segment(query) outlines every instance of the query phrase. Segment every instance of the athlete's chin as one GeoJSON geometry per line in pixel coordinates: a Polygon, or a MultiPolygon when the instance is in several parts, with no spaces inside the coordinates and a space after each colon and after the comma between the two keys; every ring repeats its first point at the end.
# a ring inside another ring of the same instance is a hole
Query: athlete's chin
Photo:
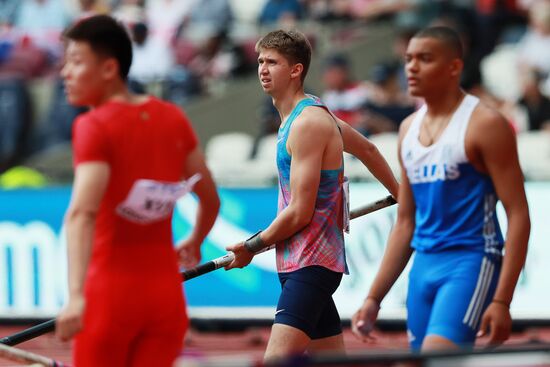
{"type": "Polygon", "coordinates": [[[425,94],[423,89],[415,86],[409,86],[408,91],[409,94],[414,97],[423,97],[424,95],[425,94]]]}
{"type": "Polygon", "coordinates": [[[273,89],[271,87],[263,86],[262,87],[262,88],[264,92],[265,93],[269,95],[273,95],[273,89]]]}
{"type": "Polygon", "coordinates": [[[77,95],[70,93],[69,92],[66,96],[66,98],[69,104],[73,106],[86,106],[87,104],[85,100],[81,97],[77,95]]]}

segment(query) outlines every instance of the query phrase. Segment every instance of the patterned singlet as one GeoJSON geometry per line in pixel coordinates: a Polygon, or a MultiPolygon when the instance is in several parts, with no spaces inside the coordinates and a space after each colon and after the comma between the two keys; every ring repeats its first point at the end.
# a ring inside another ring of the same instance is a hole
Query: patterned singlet
{"type": "MultiPolygon", "coordinates": [[[[320,180],[314,212],[311,222],[304,228],[287,239],[278,243],[276,247],[278,272],[291,272],[309,266],[315,265],[322,266],[335,272],[348,273],[345,254],[343,231],[343,207],[344,199],[343,195],[344,169],[343,164],[340,168],[332,170],[320,170],[320,180]]],[[[311,106],[326,108],[318,99],[310,98],[305,98],[297,104],[284,124],[280,128],[278,132],[277,151],[277,163],[279,174],[279,192],[278,209],[279,213],[287,207],[291,199],[290,186],[290,170],[292,158],[286,148],[288,136],[293,123],[300,114],[304,108],[311,106]]]]}

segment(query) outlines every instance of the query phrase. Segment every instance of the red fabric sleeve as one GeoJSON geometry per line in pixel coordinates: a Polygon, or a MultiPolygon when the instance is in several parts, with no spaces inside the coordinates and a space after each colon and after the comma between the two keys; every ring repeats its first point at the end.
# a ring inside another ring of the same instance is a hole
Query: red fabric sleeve
{"type": "Polygon", "coordinates": [[[75,122],[73,129],[73,151],[74,157],[73,159],[75,168],[80,163],[92,161],[100,161],[109,162],[109,146],[107,137],[105,133],[98,122],[88,116],[80,116],[75,122]]]}
{"type": "Polygon", "coordinates": [[[183,111],[180,111],[182,122],[183,133],[185,138],[186,146],[186,151],[189,153],[197,147],[198,143],[198,138],[194,130],[190,121],[183,111]]]}

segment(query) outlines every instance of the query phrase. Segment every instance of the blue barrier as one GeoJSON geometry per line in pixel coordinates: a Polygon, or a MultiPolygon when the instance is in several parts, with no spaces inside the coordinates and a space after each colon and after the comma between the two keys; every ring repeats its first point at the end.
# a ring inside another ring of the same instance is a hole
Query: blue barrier
{"type": "MultiPolygon", "coordinates": [[[[50,317],[56,314],[66,298],[66,268],[65,241],[62,227],[63,217],[70,198],[70,187],[0,191],[0,297],[0,314],[4,317],[20,317],[25,318],[50,317]]],[[[185,283],[184,287],[191,315],[198,317],[217,317],[271,318],[280,289],[275,270],[274,252],[268,252],[256,257],[250,267],[230,271],[218,270],[185,283]]],[[[512,313],[517,318],[550,319],[550,294],[547,287],[549,274],[550,250],[546,244],[550,231],[547,221],[550,211],[546,204],[550,201],[550,185],[546,183],[527,183],[527,190],[532,220],[532,233],[527,263],[519,283],[512,307],[512,313]]],[[[343,318],[349,318],[362,301],[379,265],[389,232],[395,220],[396,208],[392,207],[352,221],[350,235],[345,238],[351,275],[345,277],[334,297],[343,318]]],[[[276,215],[277,187],[257,189],[223,188],[219,190],[222,202],[220,215],[213,230],[203,245],[203,259],[212,259],[225,253],[225,246],[238,242],[260,229],[265,228],[276,215]]],[[[192,228],[196,207],[196,200],[190,194],[180,200],[175,209],[173,219],[174,242],[184,238],[192,228]]],[[[381,317],[389,319],[401,319],[405,317],[406,277],[404,273],[384,302],[381,317]]],[[[362,183],[351,186],[351,207],[356,207],[384,196],[385,192],[381,186],[373,183],[362,183]]],[[[503,219],[503,209],[499,206],[498,215],[503,219]]],[[[504,221],[503,232],[507,228],[504,221]]]]}

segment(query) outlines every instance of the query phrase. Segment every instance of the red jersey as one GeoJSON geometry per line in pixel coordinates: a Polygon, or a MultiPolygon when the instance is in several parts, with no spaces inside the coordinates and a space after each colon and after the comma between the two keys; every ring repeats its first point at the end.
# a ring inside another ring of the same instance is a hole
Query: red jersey
{"type": "Polygon", "coordinates": [[[109,181],[96,218],[92,255],[85,284],[86,306],[84,317],[84,329],[76,336],[74,362],[79,367],[128,365],[128,354],[145,365],[170,366],[181,349],[184,333],[188,325],[176,254],[172,243],[171,214],[146,224],[133,221],[117,209],[126,200],[136,181],[144,179],[169,183],[181,181],[184,164],[188,155],[197,145],[197,138],[187,118],[177,106],[152,97],[139,105],[110,101],[78,118],[73,127],[74,164],[97,161],[106,162],[110,168],[109,181]],[[165,361],[159,360],[157,343],[162,343],[165,361]],[[137,348],[130,353],[130,346],[137,348]]]}
{"type": "Polygon", "coordinates": [[[97,216],[94,243],[94,249],[115,243],[120,246],[127,244],[131,246],[140,243],[172,243],[171,220],[167,219],[156,223],[145,225],[134,223],[117,214],[116,208],[125,198],[137,179],[149,179],[167,182],[176,182],[182,179],[182,170],[186,157],[197,145],[198,141],[189,121],[179,108],[172,104],[150,97],[145,103],[137,105],[121,102],[109,102],[83,115],[76,120],[73,131],[74,164],[92,161],[108,162],[110,169],[110,179],[97,216]]]}

